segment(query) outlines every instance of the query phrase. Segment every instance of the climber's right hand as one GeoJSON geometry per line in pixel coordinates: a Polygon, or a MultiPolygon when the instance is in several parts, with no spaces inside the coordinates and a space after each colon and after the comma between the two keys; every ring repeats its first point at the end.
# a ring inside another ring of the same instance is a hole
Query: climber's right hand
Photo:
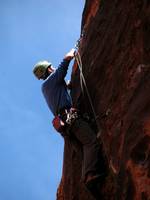
{"type": "Polygon", "coordinates": [[[71,49],[65,56],[64,59],[67,60],[72,60],[73,59],[75,55],[75,51],[77,51],[75,49],[71,49]]]}

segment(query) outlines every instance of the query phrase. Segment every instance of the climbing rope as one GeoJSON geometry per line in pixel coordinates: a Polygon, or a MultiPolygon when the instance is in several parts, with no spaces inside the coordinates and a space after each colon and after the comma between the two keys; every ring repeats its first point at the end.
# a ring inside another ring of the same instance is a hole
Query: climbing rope
{"type": "Polygon", "coordinates": [[[98,133],[98,137],[99,137],[101,133],[101,129],[98,121],[99,116],[96,114],[92,100],[92,99],[89,92],[86,82],[83,72],[82,68],[83,70],[83,67],[81,57],[78,49],[79,47],[80,40],[78,40],[76,46],[75,45],[76,50],[75,55],[75,59],[78,65],[80,72],[80,83],[82,92],[83,94],[84,90],[83,85],[84,85],[89,101],[89,102],[91,106],[92,110],[95,120],[96,123],[99,131],[98,133]]]}
{"type": "MultiPolygon", "coordinates": [[[[80,72],[80,80],[82,93],[84,92],[83,83],[89,100],[89,102],[91,106],[95,120],[96,123],[98,128],[97,138],[100,138],[102,131],[98,120],[99,118],[98,114],[97,116],[96,114],[92,100],[92,99],[89,92],[86,82],[83,72],[83,66],[81,56],[79,52],[79,50],[80,40],[82,39],[83,35],[82,33],[81,37],[77,42],[75,46],[76,51],[75,54],[75,59],[78,65],[80,72]]],[[[110,108],[108,106],[108,109],[106,111],[100,118],[103,118],[109,116],[111,113],[112,112],[110,108]]],[[[101,141],[103,145],[104,151],[107,152],[105,148],[104,142],[102,139],[101,141]]],[[[109,164],[109,168],[111,168],[114,173],[115,173],[112,165],[109,164]]],[[[106,157],[108,161],[110,160],[106,154],[106,157]]]]}

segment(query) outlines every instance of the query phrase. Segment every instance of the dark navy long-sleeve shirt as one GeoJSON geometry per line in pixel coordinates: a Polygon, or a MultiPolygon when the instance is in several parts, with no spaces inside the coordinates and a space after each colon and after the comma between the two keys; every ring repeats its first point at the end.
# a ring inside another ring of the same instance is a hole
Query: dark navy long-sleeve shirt
{"type": "Polygon", "coordinates": [[[50,75],[42,85],[42,91],[49,108],[55,116],[60,109],[65,108],[70,108],[72,105],[72,101],[67,89],[66,83],[64,79],[67,73],[68,68],[70,61],[64,59],[58,67],[55,72],[50,75]]]}

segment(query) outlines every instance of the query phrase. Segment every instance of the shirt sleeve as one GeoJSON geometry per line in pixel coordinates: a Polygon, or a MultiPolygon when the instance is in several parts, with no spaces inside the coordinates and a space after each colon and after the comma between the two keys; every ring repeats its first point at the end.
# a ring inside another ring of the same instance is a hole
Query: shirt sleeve
{"type": "Polygon", "coordinates": [[[53,78],[55,78],[56,81],[59,82],[63,81],[67,73],[68,68],[70,61],[70,60],[63,59],[63,60],[59,65],[55,72],[52,74],[53,78]]]}

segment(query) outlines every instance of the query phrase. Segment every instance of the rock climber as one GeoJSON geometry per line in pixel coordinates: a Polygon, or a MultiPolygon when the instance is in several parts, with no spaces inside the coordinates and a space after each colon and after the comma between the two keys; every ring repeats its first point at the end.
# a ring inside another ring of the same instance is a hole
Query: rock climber
{"type": "Polygon", "coordinates": [[[86,186],[89,186],[95,182],[100,178],[99,159],[99,155],[100,149],[99,144],[97,138],[95,134],[88,124],[88,123],[83,120],[78,110],[73,108],[71,96],[70,97],[65,79],[70,61],[74,58],[76,50],[72,49],[65,55],[62,61],[59,65],[58,68],[54,68],[50,62],[46,61],[42,61],[37,63],[34,67],[33,72],[36,77],[40,80],[44,81],[42,85],[42,92],[47,103],[49,108],[54,116],[53,124],[57,131],[61,133],[63,137],[69,129],[69,134],[73,134],[77,140],[82,144],[83,152],[82,179],[86,186]]]}

